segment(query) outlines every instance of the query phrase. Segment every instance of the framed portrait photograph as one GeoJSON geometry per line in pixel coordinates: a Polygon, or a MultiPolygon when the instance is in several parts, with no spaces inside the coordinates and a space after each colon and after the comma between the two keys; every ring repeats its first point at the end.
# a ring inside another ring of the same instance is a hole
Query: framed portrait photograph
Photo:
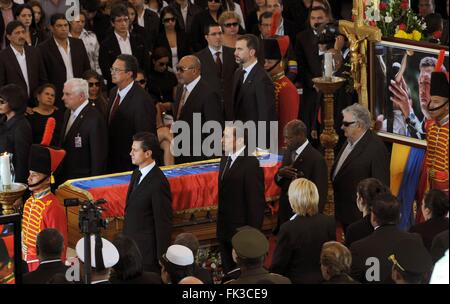
{"type": "Polygon", "coordinates": [[[393,38],[371,43],[370,48],[370,108],[376,122],[375,127],[381,137],[388,141],[402,143],[414,146],[426,146],[426,140],[425,121],[429,119],[428,106],[430,99],[430,84],[431,74],[435,69],[440,50],[445,49],[445,57],[443,65],[448,72],[449,66],[449,57],[448,46],[443,46],[393,38]]]}
{"type": "Polygon", "coordinates": [[[12,214],[10,215],[0,215],[0,284],[20,284],[22,281],[22,262],[21,239],[21,216],[18,214],[12,214]]]}

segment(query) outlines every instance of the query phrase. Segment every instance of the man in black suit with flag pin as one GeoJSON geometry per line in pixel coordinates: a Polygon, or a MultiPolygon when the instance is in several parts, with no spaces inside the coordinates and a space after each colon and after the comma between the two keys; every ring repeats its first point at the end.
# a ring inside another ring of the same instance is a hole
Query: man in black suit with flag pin
{"type": "Polygon", "coordinates": [[[139,167],[133,171],[126,199],[123,233],[135,240],[142,255],[144,271],[160,272],[158,260],[166,251],[170,244],[172,225],[172,200],[169,182],[163,173],[156,164],[155,159],[159,157],[154,153],[159,150],[159,143],[157,138],[154,134],[147,132],[140,132],[133,136],[133,142],[130,154],[132,163],[139,167]]]}
{"type": "Polygon", "coordinates": [[[263,221],[265,208],[264,181],[264,174],[257,158],[250,154],[244,140],[245,136],[242,128],[226,126],[224,132],[222,140],[224,151],[227,156],[223,156],[220,163],[218,182],[219,196],[217,223],[217,237],[219,244],[223,268],[225,273],[231,270],[235,265],[232,258],[232,248],[231,239],[239,227],[246,226],[251,226],[257,229],[261,229],[263,221]]]}

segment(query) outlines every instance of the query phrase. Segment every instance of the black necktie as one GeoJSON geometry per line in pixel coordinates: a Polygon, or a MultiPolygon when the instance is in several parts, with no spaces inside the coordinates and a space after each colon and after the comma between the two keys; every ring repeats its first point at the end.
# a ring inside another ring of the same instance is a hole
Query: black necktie
{"type": "Polygon", "coordinates": [[[215,60],[216,66],[217,64],[218,74],[219,78],[222,78],[222,62],[220,58],[220,56],[221,52],[219,51],[215,53],[216,58],[215,60]]]}
{"type": "Polygon", "coordinates": [[[236,99],[234,101],[236,102],[244,80],[244,76],[246,72],[245,70],[242,70],[240,73],[236,88],[235,94],[234,98],[236,99]]]}
{"type": "Polygon", "coordinates": [[[135,176],[135,179],[133,185],[132,191],[136,191],[134,190],[138,187],[140,179],[141,179],[142,174],[140,170],[138,170],[135,176]]]}
{"type": "Polygon", "coordinates": [[[224,176],[226,171],[228,171],[231,165],[231,156],[228,156],[226,162],[225,166],[222,172],[221,178],[223,181],[224,176]]]}

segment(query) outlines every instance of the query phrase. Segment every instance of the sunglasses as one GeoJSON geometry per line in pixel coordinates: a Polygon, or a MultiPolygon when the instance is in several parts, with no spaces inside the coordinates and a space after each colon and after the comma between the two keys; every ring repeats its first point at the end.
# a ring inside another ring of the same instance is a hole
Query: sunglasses
{"type": "Polygon", "coordinates": [[[165,23],[174,22],[176,21],[176,18],[174,17],[171,17],[163,19],[164,24],[165,23]]]}
{"type": "Polygon", "coordinates": [[[98,87],[100,86],[100,83],[98,82],[89,82],[88,84],[90,88],[95,87],[93,86],[98,87]]]}
{"type": "Polygon", "coordinates": [[[141,79],[137,81],[139,82],[138,83],[142,85],[146,84],[146,80],[145,79],[141,79]]]}
{"type": "Polygon", "coordinates": [[[232,22],[234,23],[225,23],[224,26],[228,28],[229,27],[236,27],[240,24],[236,22],[232,22]]]}
{"type": "Polygon", "coordinates": [[[348,127],[353,124],[357,122],[355,121],[350,122],[344,121],[342,122],[342,126],[347,127],[348,127]]]}

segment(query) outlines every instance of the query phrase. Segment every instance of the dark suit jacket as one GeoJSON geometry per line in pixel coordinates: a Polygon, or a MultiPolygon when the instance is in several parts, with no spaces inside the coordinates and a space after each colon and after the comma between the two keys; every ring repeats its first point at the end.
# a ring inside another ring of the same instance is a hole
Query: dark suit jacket
{"type": "Polygon", "coordinates": [[[385,145],[377,135],[370,130],[368,130],[359,141],[345,160],[335,178],[333,179],[334,171],[343,151],[348,143],[344,144],[336,159],[331,171],[331,176],[333,184],[334,192],[335,210],[336,218],[343,223],[348,225],[361,218],[362,214],[358,209],[356,203],[356,189],[357,185],[361,180],[371,177],[379,179],[384,185],[389,185],[390,176],[389,157],[388,152],[385,145]]]}
{"type": "MultiPolygon", "coordinates": [[[[103,77],[107,80],[108,84],[108,88],[111,89],[114,85],[111,81],[111,74],[110,69],[117,58],[117,56],[121,54],[121,50],[118,42],[114,32],[108,35],[100,44],[99,53],[99,65],[102,72],[103,77]]],[[[138,61],[139,67],[145,71],[148,71],[148,66],[150,62],[148,50],[145,43],[140,37],[141,36],[131,33],[129,38],[132,52],[132,54],[138,61]]]]}
{"type": "Polygon", "coordinates": [[[191,33],[191,27],[194,16],[199,13],[203,11],[204,10],[200,7],[196,5],[191,3],[191,1],[188,1],[188,8],[186,20],[186,25],[182,16],[181,9],[180,5],[175,1],[173,1],[170,5],[173,9],[174,7],[177,17],[177,19],[181,29],[187,33],[189,36],[191,33]]]}
{"type": "Polygon", "coordinates": [[[444,256],[445,252],[445,251],[449,249],[449,231],[448,229],[444,231],[435,236],[435,237],[432,242],[431,250],[432,260],[433,258],[433,263],[437,262],[440,258],[444,256]]]}
{"type": "Polygon", "coordinates": [[[243,69],[236,70],[233,82],[233,117],[229,118],[227,116],[226,120],[239,120],[244,122],[253,121],[256,123],[259,121],[263,121],[267,122],[276,120],[275,101],[275,96],[273,83],[270,77],[264,69],[264,68],[257,64],[252,68],[244,83],[241,85],[241,89],[237,93],[238,82],[243,69]]]}
{"type": "Polygon", "coordinates": [[[34,271],[28,273],[23,276],[23,284],[46,284],[54,275],[59,274],[65,274],[68,268],[60,261],[55,262],[40,264],[38,268],[34,271]]]}
{"type": "Polygon", "coordinates": [[[158,260],[166,251],[170,244],[172,225],[172,200],[169,182],[161,170],[155,165],[134,190],[133,187],[135,182],[138,169],[134,170],[131,179],[127,195],[124,220],[123,233],[133,239],[136,243],[142,255],[144,267],[144,271],[150,271],[159,272],[158,260]]]}
{"type": "Polygon", "coordinates": [[[368,214],[368,215],[349,225],[345,233],[345,244],[348,248],[353,243],[366,237],[373,233],[374,229],[371,223],[370,218],[370,214],[368,214]]]}
{"type": "Polygon", "coordinates": [[[152,50],[156,39],[158,36],[159,32],[159,28],[160,22],[158,14],[148,9],[144,9],[144,28],[146,33],[146,37],[144,37],[148,46],[148,50],[152,50]]]}
{"type": "MultiPolygon", "coordinates": [[[[55,106],[62,110],[66,109],[61,99],[64,85],[66,81],[66,67],[54,39],[50,38],[38,46],[46,69],[48,81],[56,86],[55,106]]],[[[70,48],[72,63],[73,74],[75,78],[82,78],[84,71],[91,69],[89,59],[84,45],[82,40],[70,37],[69,38],[70,48]]]]}
{"type": "Polygon", "coordinates": [[[15,172],[15,182],[23,183],[27,184],[27,179],[29,175],[29,170],[28,166],[29,162],[29,152],[32,141],[32,130],[30,124],[23,114],[17,114],[6,122],[6,117],[0,114],[0,153],[7,152],[13,154],[13,164],[15,172]]]}
{"type": "MultiPolygon", "coordinates": [[[[322,213],[327,199],[328,171],[326,162],[323,156],[309,143],[297,158],[293,164],[292,161],[292,151],[286,151],[283,156],[282,166],[280,169],[286,166],[290,166],[291,165],[298,170],[297,173],[299,178],[305,178],[313,182],[317,187],[319,194],[319,212],[322,213]]],[[[277,185],[281,188],[280,201],[278,220],[278,225],[282,224],[290,219],[294,213],[291,209],[287,193],[292,180],[287,178],[283,178],[276,174],[274,178],[277,185]]]]}
{"type": "Polygon", "coordinates": [[[256,157],[252,156],[238,156],[230,168],[224,174],[223,179],[221,178],[226,164],[227,157],[222,157],[219,170],[218,186],[219,196],[217,223],[217,237],[220,242],[230,242],[233,235],[237,232],[237,228],[244,226],[251,226],[257,229],[261,229],[263,221],[265,208],[264,181],[264,173],[256,157]]]}
{"type": "Polygon", "coordinates": [[[223,46],[222,51],[222,73],[220,76],[217,66],[215,62],[215,58],[208,47],[195,54],[200,59],[201,65],[201,72],[202,78],[208,82],[208,85],[216,91],[219,92],[222,98],[222,104],[224,105],[225,117],[232,117],[232,108],[229,107],[232,103],[232,91],[228,88],[232,88],[234,73],[238,66],[235,60],[233,49],[223,46]]]}
{"type": "Polygon", "coordinates": [[[422,240],[418,234],[405,232],[400,230],[394,225],[387,225],[378,227],[370,236],[355,242],[349,247],[352,254],[352,268],[351,277],[363,283],[382,283],[389,282],[391,277],[392,263],[388,259],[389,256],[394,253],[394,249],[398,242],[404,239],[414,239],[423,246],[422,240]],[[366,267],[366,262],[369,257],[373,257],[378,258],[380,269],[380,282],[368,282],[366,279],[366,272],[369,267],[373,266],[373,263],[366,267]]]}
{"type": "Polygon", "coordinates": [[[319,56],[318,39],[311,28],[297,34],[295,52],[298,64],[298,81],[302,84],[303,92],[302,102],[300,106],[300,118],[307,126],[310,134],[311,128],[315,123],[318,107],[320,103],[320,96],[314,88],[313,78],[322,76],[322,56],[319,56]]]}
{"type": "MultiPolygon", "coordinates": [[[[34,99],[33,98],[36,89],[41,85],[47,82],[47,76],[43,61],[38,49],[31,47],[25,46],[25,55],[27,66],[29,89],[28,95],[29,99],[28,106],[34,106],[34,104],[29,102],[34,99]]],[[[19,64],[11,46],[0,52],[0,87],[12,83],[19,85],[27,94],[27,85],[19,64]]]]}
{"type": "MultiPolygon", "coordinates": [[[[132,138],[136,133],[146,131],[156,134],[156,112],[154,102],[150,95],[135,82],[132,87],[121,103],[113,119],[109,123],[109,147],[108,168],[109,172],[121,172],[134,169],[129,154],[132,143],[132,138]]],[[[116,97],[118,89],[116,86],[111,92],[108,110],[108,119],[111,112],[111,108],[116,97]]]]}
{"type": "MultiPolygon", "coordinates": [[[[181,60],[184,56],[192,54],[192,52],[189,38],[188,37],[184,31],[178,31],[177,33],[177,37],[176,41],[177,45],[177,56],[178,60],[181,60]]],[[[167,39],[167,37],[164,28],[160,33],[156,41],[155,46],[156,47],[165,47],[170,53],[172,55],[171,48],[167,39]]],[[[169,58],[169,64],[173,67],[172,61],[172,57],[171,55],[169,58]]]]}
{"type": "Polygon", "coordinates": [[[422,223],[416,225],[410,228],[409,232],[414,233],[418,233],[422,238],[424,244],[428,251],[432,250],[431,249],[432,243],[435,236],[444,231],[449,229],[449,219],[446,217],[439,217],[435,218],[432,218],[422,223]]]}
{"type": "Polygon", "coordinates": [[[65,135],[68,121],[71,114],[71,110],[67,109],[64,117],[64,121],[60,136],[61,146],[66,151],[66,155],[62,163],[59,175],[59,182],[63,182],[69,179],[100,175],[106,173],[107,155],[107,128],[105,120],[101,113],[89,103],[80,113],[76,118],[66,136],[65,135]],[[81,148],[76,143],[76,137],[81,137],[81,148]]]}
{"type": "MultiPolygon", "coordinates": [[[[193,139],[194,136],[201,136],[203,141],[210,133],[205,133],[199,134],[195,132],[193,116],[195,114],[201,114],[201,124],[207,121],[216,121],[223,125],[223,112],[219,94],[211,88],[202,77],[189,95],[182,109],[178,120],[186,122],[190,128],[190,148],[191,146],[190,156],[182,156],[176,157],[176,162],[179,163],[191,162],[201,160],[207,158],[203,154],[200,156],[194,156],[193,146],[194,148],[193,139]]],[[[180,86],[177,89],[175,99],[173,106],[174,119],[177,120],[177,119],[183,88],[184,87],[180,86]]],[[[181,133],[174,133],[175,136],[181,133]]]]}
{"type": "Polygon", "coordinates": [[[270,271],[281,274],[289,278],[294,283],[317,283],[321,281],[322,277],[320,267],[320,255],[323,243],[336,239],[336,228],[334,219],[322,214],[318,214],[313,216],[296,216],[296,218],[287,222],[282,225],[279,233],[270,271]]]}

